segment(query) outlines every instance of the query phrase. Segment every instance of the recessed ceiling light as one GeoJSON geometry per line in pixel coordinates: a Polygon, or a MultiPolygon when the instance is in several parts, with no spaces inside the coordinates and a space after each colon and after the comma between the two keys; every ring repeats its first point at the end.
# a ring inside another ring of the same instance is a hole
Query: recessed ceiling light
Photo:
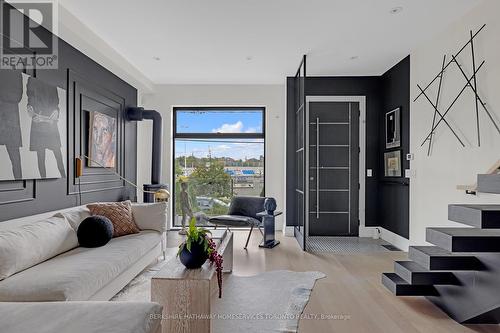
{"type": "Polygon", "coordinates": [[[403,7],[399,6],[397,7],[392,8],[389,12],[391,14],[398,14],[403,11],[403,7]]]}
{"type": "Polygon", "coordinates": [[[153,56],[152,58],[157,61],[161,60],[161,58],[156,56],[153,56]]]}
{"type": "Polygon", "coordinates": [[[356,60],[360,57],[358,56],[352,56],[348,59],[352,60],[356,60]]]}

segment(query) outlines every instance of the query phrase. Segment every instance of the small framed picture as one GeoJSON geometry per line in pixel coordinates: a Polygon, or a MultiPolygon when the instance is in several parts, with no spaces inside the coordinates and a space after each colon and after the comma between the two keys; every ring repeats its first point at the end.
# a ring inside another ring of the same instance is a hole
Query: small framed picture
{"type": "Polygon", "coordinates": [[[386,149],[401,147],[401,135],[400,130],[401,124],[400,111],[400,107],[386,113],[385,120],[386,144],[386,149]]]}
{"type": "Polygon", "coordinates": [[[393,151],[384,153],[385,177],[401,177],[402,175],[401,162],[401,151],[399,150],[395,150],[397,151],[393,151]]]}

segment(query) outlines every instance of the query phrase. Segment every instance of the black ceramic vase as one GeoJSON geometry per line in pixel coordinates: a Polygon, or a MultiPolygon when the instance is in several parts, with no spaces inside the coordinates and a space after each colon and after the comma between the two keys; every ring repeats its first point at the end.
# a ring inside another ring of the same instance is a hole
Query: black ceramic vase
{"type": "Polygon", "coordinates": [[[204,245],[197,243],[193,243],[191,246],[191,252],[184,246],[183,250],[179,253],[179,258],[181,262],[186,268],[191,269],[200,268],[205,262],[208,258],[207,254],[204,250],[204,245]]]}

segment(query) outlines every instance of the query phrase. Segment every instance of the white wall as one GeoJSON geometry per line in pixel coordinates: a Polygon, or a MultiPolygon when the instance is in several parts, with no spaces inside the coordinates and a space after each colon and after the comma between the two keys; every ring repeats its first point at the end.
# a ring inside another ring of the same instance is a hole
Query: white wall
{"type": "MultiPolygon", "coordinates": [[[[426,157],[427,146],[419,146],[430,130],[433,113],[433,108],[423,96],[416,102],[411,104],[411,130],[410,147],[416,158],[411,163],[412,176],[410,190],[410,244],[423,244],[425,240],[425,228],[435,226],[462,226],[459,224],[447,221],[447,206],[451,203],[500,203],[500,196],[481,194],[477,196],[466,195],[463,191],[456,190],[457,184],[474,184],[478,173],[483,173],[496,161],[500,158],[500,136],[496,131],[483,110],[480,110],[482,145],[478,149],[475,125],[475,110],[473,94],[469,89],[462,97],[446,118],[466,144],[466,148],[462,148],[449,129],[441,124],[437,131],[432,156],[426,157]]],[[[500,125],[500,112],[500,21],[498,17],[500,10],[500,0],[486,0],[451,26],[447,30],[432,37],[432,39],[411,53],[411,99],[415,98],[418,93],[417,83],[424,87],[440,71],[443,54],[454,54],[469,39],[469,30],[477,31],[483,24],[488,24],[475,40],[476,62],[487,61],[478,75],[478,91],[500,125]]],[[[456,66],[452,66],[446,71],[443,81],[443,97],[440,104],[441,111],[448,106],[466,82],[456,66]]],[[[467,74],[472,75],[471,52],[468,47],[458,59],[467,74]]],[[[435,100],[438,85],[434,85],[430,92],[431,99],[435,100]]]]}
{"type": "MultiPolygon", "coordinates": [[[[163,177],[163,182],[170,185],[171,181],[172,149],[172,107],[177,106],[266,106],[266,112],[266,177],[266,195],[276,197],[278,209],[284,210],[285,197],[285,134],[286,130],[285,103],[285,85],[159,85],[154,88],[156,93],[142,96],[142,106],[148,109],[155,109],[162,113],[164,122],[163,177]]],[[[151,165],[151,123],[143,122],[138,124],[138,184],[150,183],[151,165]]],[[[277,219],[276,228],[281,231],[284,221],[283,216],[277,219]]]]}

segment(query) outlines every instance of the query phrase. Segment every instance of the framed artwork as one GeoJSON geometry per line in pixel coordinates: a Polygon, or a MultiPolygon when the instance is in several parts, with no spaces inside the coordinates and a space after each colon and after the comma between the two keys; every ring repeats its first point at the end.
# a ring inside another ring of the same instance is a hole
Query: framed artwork
{"type": "Polygon", "coordinates": [[[116,118],[110,116],[96,111],[89,112],[89,152],[88,167],[101,167],[114,168],[116,164],[116,146],[117,124],[116,118]]]}
{"type": "Polygon", "coordinates": [[[66,118],[67,114],[66,103],[66,90],[49,84],[41,80],[23,73],[17,70],[1,70],[0,75],[0,161],[0,181],[7,180],[34,179],[65,178],[66,174],[67,147],[66,136],[66,118]]]}
{"type": "Polygon", "coordinates": [[[387,149],[401,147],[401,136],[400,127],[401,129],[400,107],[386,113],[385,118],[385,127],[386,147],[387,149]]]}
{"type": "Polygon", "coordinates": [[[401,164],[401,150],[395,150],[397,151],[393,151],[384,153],[384,166],[385,171],[384,173],[385,177],[401,177],[402,175],[401,164]]]}

